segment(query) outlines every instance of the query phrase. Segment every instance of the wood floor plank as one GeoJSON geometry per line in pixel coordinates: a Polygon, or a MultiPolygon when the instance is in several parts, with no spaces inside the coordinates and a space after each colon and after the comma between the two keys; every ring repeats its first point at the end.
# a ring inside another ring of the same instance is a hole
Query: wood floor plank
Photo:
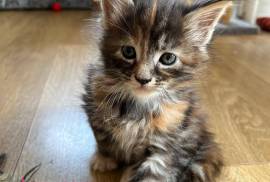
{"type": "Polygon", "coordinates": [[[45,85],[51,71],[53,64],[59,45],[68,44],[83,44],[80,34],[81,26],[85,18],[89,16],[89,12],[80,12],[74,15],[70,12],[59,14],[55,14],[45,12],[1,12],[0,16],[1,24],[0,31],[2,35],[0,39],[0,96],[0,153],[4,152],[8,154],[8,159],[4,169],[7,174],[12,175],[15,169],[34,117],[45,85]],[[66,14],[70,19],[65,19],[66,14]],[[76,34],[71,30],[75,30],[76,34]]]}
{"type": "MultiPolygon", "coordinates": [[[[48,47],[40,43],[34,46],[28,45],[19,42],[15,44],[9,45],[0,51],[0,127],[0,152],[5,152],[8,156],[7,164],[4,170],[8,173],[13,173],[29,130],[45,84],[52,66],[52,59],[54,56],[52,47],[48,47]],[[48,55],[45,59],[44,55],[48,55]]],[[[14,41],[18,40],[18,39],[31,42],[34,41],[40,41],[40,37],[23,37],[17,36],[14,41]]],[[[18,35],[22,33],[29,32],[31,28],[25,29],[21,27],[20,31],[16,32],[18,35]]],[[[8,37],[11,37],[8,31],[4,34],[8,37]]]]}
{"type": "MultiPolygon", "coordinates": [[[[257,72],[253,71],[247,66],[242,66],[250,61],[248,56],[244,56],[251,50],[242,48],[241,52],[238,52],[239,56],[234,55],[234,50],[241,46],[241,42],[247,39],[245,37],[240,37],[234,38],[232,43],[231,37],[222,37],[217,40],[215,49],[219,59],[211,64],[205,80],[202,92],[206,97],[204,99],[209,107],[210,118],[210,122],[213,127],[218,139],[222,145],[227,164],[249,164],[270,161],[270,132],[268,128],[270,128],[270,117],[269,108],[270,96],[268,93],[270,89],[270,84],[264,80],[269,79],[266,72],[262,73],[266,77],[259,77],[257,72]]],[[[261,44],[261,48],[268,48],[270,41],[269,35],[261,44]]],[[[270,69],[270,65],[261,63],[260,57],[254,61],[256,61],[263,67],[270,69]]],[[[246,37],[252,39],[256,42],[261,37],[246,37]]]]}
{"type": "Polygon", "coordinates": [[[222,175],[220,179],[220,182],[269,182],[270,180],[270,175],[269,171],[270,169],[270,165],[268,164],[264,164],[260,165],[243,165],[228,167],[225,168],[222,175]]]}
{"type": "Polygon", "coordinates": [[[86,120],[86,116],[80,108],[80,100],[81,89],[79,76],[82,69],[81,65],[86,59],[88,48],[84,46],[69,46],[61,46],[57,51],[58,53],[54,63],[53,68],[47,83],[33,124],[28,139],[26,143],[13,180],[18,179],[32,167],[39,163],[42,163],[41,169],[33,179],[41,181],[89,181],[89,165],[90,158],[95,148],[95,142],[90,129],[86,120]]]}
{"type": "Polygon", "coordinates": [[[215,43],[219,45],[219,47],[215,47],[216,54],[218,57],[222,57],[222,55],[227,55],[229,49],[230,53],[228,56],[230,56],[228,60],[231,66],[235,63],[239,64],[243,67],[247,69],[252,73],[256,74],[258,77],[267,82],[270,83],[269,79],[270,75],[269,69],[270,65],[270,60],[268,57],[268,51],[264,51],[270,49],[269,41],[270,35],[268,34],[263,34],[259,36],[254,35],[246,36],[242,36],[237,39],[230,37],[226,36],[222,38],[216,40],[215,43]],[[258,48],[262,46],[264,48],[258,48]]]}

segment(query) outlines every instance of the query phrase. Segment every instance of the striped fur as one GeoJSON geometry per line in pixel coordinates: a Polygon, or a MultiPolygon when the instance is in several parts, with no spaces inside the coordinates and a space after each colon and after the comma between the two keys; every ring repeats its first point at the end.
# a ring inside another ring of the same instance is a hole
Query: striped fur
{"type": "Polygon", "coordinates": [[[98,64],[89,67],[88,81],[85,86],[86,92],[83,97],[85,110],[97,141],[97,152],[92,162],[93,169],[102,171],[112,169],[121,166],[125,166],[126,170],[122,178],[121,182],[213,182],[221,171],[222,161],[219,149],[211,134],[207,131],[205,117],[201,114],[196,92],[194,88],[194,84],[207,59],[207,46],[212,36],[214,28],[218,20],[230,3],[221,1],[206,1],[189,5],[180,0],[103,0],[103,35],[100,44],[101,57],[98,64]],[[177,56],[177,62],[170,66],[164,66],[158,61],[164,52],[170,52],[177,56]],[[126,45],[134,46],[137,56],[135,60],[126,60],[121,53],[121,47],[126,45]],[[151,77],[151,81],[142,87],[136,80],[135,76],[146,77],[151,77]]]}

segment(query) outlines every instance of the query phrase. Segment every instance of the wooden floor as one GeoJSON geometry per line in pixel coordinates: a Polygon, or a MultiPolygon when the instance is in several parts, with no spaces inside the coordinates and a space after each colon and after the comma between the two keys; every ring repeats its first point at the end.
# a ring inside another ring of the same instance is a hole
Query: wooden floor
{"type": "MultiPolygon", "coordinates": [[[[80,82],[83,78],[83,70],[86,66],[89,56],[96,53],[88,50],[95,48],[94,44],[86,40],[87,35],[82,31],[87,23],[86,19],[91,13],[86,11],[53,13],[45,12],[1,12],[0,17],[0,136],[0,153],[8,153],[8,159],[3,170],[8,177],[5,181],[18,181],[30,169],[37,164],[42,163],[40,170],[33,176],[32,181],[45,182],[85,182],[89,181],[108,182],[116,182],[119,177],[120,171],[109,174],[93,174],[94,180],[89,171],[89,160],[95,148],[95,142],[85,116],[79,106],[80,104],[79,98],[81,90],[80,82]]],[[[213,49],[216,59],[210,66],[201,88],[204,103],[209,113],[211,130],[216,133],[217,140],[222,146],[226,162],[226,167],[219,182],[270,182],[270,60],[269,56],[270,46],[270,35],[264,34],[258,36],[224,37],[217,38],[213,49]]]]}

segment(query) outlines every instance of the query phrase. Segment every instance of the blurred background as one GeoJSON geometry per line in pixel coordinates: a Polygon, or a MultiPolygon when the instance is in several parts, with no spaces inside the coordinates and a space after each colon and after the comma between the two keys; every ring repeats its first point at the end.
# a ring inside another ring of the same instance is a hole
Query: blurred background
{"type": "Polygon", "coordinates": [[[62,4],[60,5],[64,8],[82,8],[89,9],[91,6],[91,1],[89,0],[1,0],[0,3],[0,7],[3,9],[25,9],[42,8],[42,9],[46,8],[50,8],[52,4],[56,2],[62,4]]]}
{"type": "MultiPolygon", "coordinates": [[[[235,6],[229,10],[227,15],[223,18],[223,24],[219,28],[222,33],[241,33],[239,34],[248,33],[257,33],[258,29],[256,26],[256,19],[263,17],[270,17],[270,0],[234,0],[235,6]]],[[[66,9],[90,9],[97,5],[100,0],[40,0],[0,0],[0,9],[5,10],[21,10],[32,9],[30,10],[37,9],[49,9],[54,8],[56,9],[60,7],[66,9]]],[[[187,2],[192,3],[193,0],[186,0],[187,2]]]]}
{"type": "MultiPolygon", "coordinates": [[[[93,28],[92,23],[99,23],[92,18],[100,16],[99,0],[0,0],[0,169],[0,181],[20,181],[30,170],[32,174],[28,181],[57,182],[75,182],[83,181],[110,182],[119,181],[121,170],[105,173],[92,173],[89,168],[89,161],[95,150],[95,141],[85,115],[80,106],[80,96],[83,91],[82,84],[85,79],[85,72],[89,63],[94,61],[99,54],[95,36],[100,30],[93,28]]],[[[211,46],[211,54],[214,55],[205,76],[201,81],[199,88],[202,98],[202,104],[209,114],[209,126],[211,131],[216,134],[216,140],[221,145],[226,165],[219,182],[270,182],[270,61],[269,55],[270,47],[270,0],[234,0],[234,6],[229,9],[223,17],[216,30],[216,36],[211,46]]],[[[189,4],[193,0],[186,0],[189,4]]]]}

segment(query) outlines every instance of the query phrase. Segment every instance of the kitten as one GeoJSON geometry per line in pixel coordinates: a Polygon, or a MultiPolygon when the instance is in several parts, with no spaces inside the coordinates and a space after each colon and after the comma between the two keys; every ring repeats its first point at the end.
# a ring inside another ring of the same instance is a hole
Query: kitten
{"type": "Polygon", "coordinates": [[[183,0],[103,0],[102,4],[103,14],[103,33],[100,44],[101,57],[98,64],[90,66],[88,80],[86,86],[86,93],[83,97],[85,110],[97,141],[97,150],[92,162],[92,169],[102,171],[111,170],[121,166],[128,166],[122,177],[122,182],[195,182],[199,181],[212,182],[221,171],[222,163],[219,149],[212,136],[207,130],[205,120],[199,110],[197,98],[193,85],[199,72],[207,60],[207,46],[211,39],[217,22],[231,3],[222,1],[199,1],[190,5],[185,4],[183,0]]]}

